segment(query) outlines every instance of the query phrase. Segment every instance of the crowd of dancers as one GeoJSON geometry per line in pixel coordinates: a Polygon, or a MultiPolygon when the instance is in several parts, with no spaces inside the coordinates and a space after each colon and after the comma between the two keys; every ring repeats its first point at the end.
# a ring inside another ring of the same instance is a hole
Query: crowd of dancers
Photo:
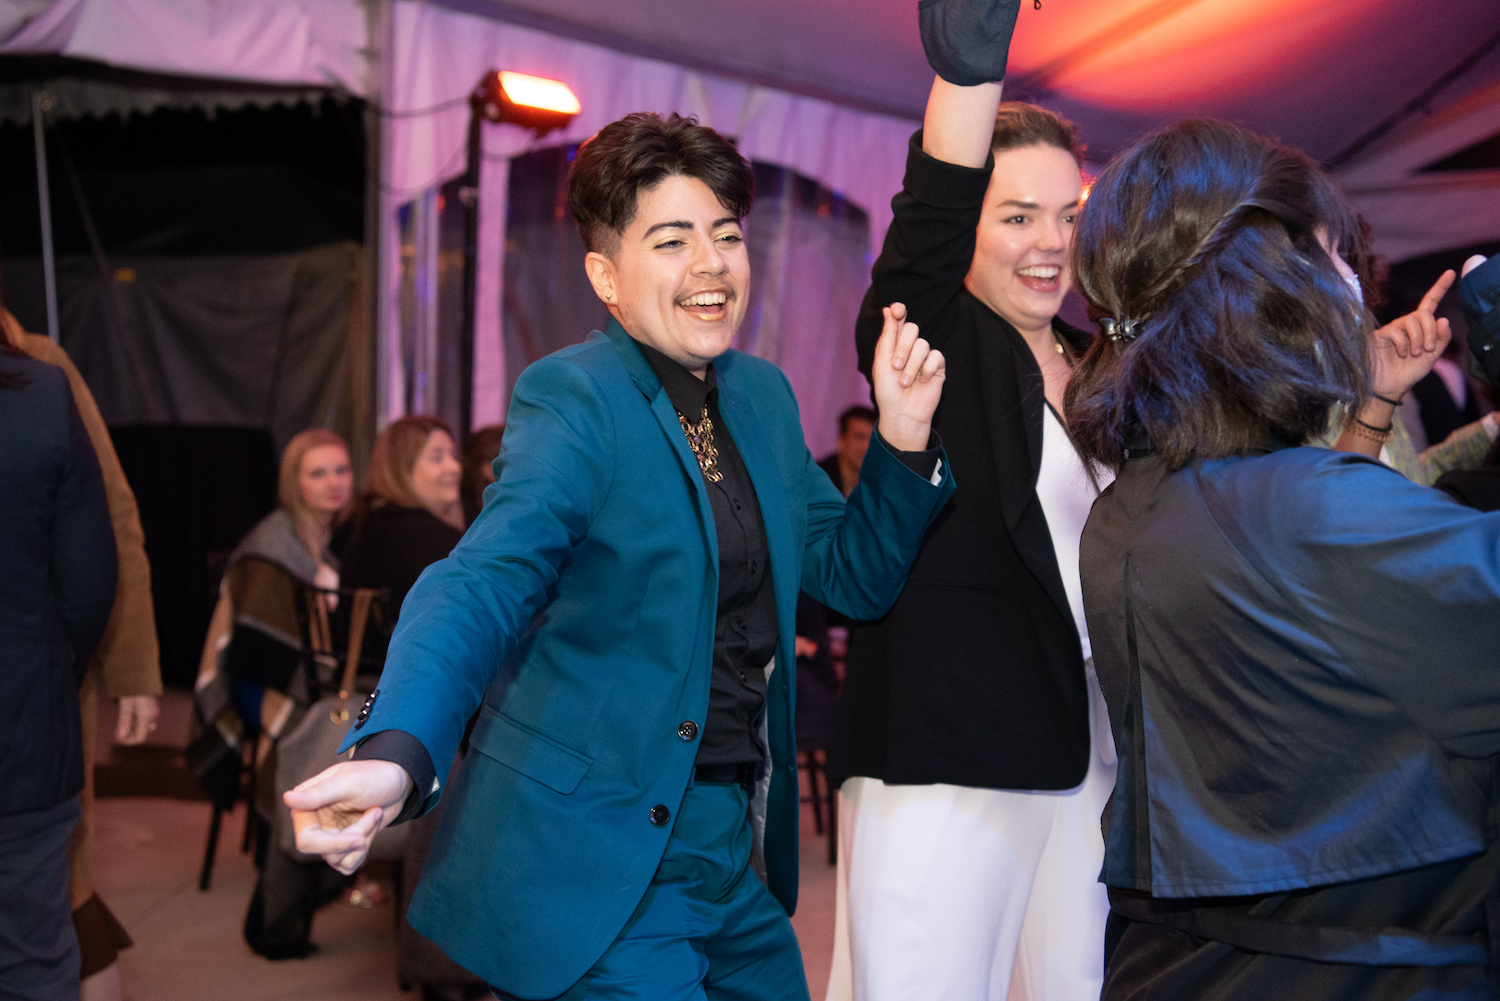
{"type": "MultiPolygon", "coordinates": [[[[384,431],[372,461],[372,494],[339,538],[334,516],[349,504],[348,451],[324,431],[298,436],[282,464],[283,507],[244,542],[230,567],[198,686],[199,710],[224,741],[288,732],[312,697],[282,669],[233,663],[236,629],[295,635],[363,590],[381,590],[399,618],[341,741],[351,758],[277,790],[284,805],[246,935],[267,955],[299,953],[319,894],[409,829],[421,872],[406,917],[480,988],[501,999],[807,999],[803,962],[788,919],[797,901],[796,608],[799,591],[854,621],[827,775],[841,791],[835,941],[827,999],[1472,999],[1500,997],[1500,515],[1486,493],[1500,449],[1493,415],[1416,454],[1396,410],[1453,338],[1437,303],[1460,281],[1477,375],[1500,379],[1500,263],[1477,259],[1441,278],[1413,313],[1377,324],[1369,232],[1333,179],[1308,157],[1223,121],[1189,121],[1151,133],[1112,159],[1085,195],[1077,130],[1054,112],[1001,98],[1016,2],[933,0],[920,11],[923,44],[937,75],[854,334],[875,404],[873,435],[855,486],[839,489],[808,453],[788,381],[770,364],[730,349],[752,280],[742,225],[753,198],[752,172],[729,140],[687,118],[639,112],[603,128],[572,161],[568,200],[608,326],[525,370],[517,383],[493,482],[466,518],[448,429],[411,418],[384,431]],[[1058,320],[1069,287],[1084,296],[1097,334],[1058,320]]],[[[51,384],[25,368],[0,391],[0,407],[51,384]]],[[[89,649],[101,625],[63,619],[75,651],[89,649]]],[[[328,664],[360,644],[323,625],[328,664]]],[[[50,810],[77,793],[61,778],[50,810]]]]}

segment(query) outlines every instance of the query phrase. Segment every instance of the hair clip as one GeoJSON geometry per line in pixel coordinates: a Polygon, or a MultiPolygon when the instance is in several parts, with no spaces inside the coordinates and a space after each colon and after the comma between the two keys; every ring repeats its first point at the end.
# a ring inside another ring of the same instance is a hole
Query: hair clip
{"type": "Polygon", "coordinates": [[[1135,339],[1137,335],[1136,330],[1142,321],[1130,320],[1117,321],[1111,317],[1105,317],[1100,320],[1100,324],[1107,337],[1118,344],[1127,344],[1135,339]]]}

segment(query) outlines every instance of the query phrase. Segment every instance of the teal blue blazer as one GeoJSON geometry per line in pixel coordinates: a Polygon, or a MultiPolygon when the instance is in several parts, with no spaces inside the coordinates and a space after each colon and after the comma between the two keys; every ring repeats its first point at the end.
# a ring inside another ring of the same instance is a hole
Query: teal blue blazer
{"type": "MultiPolygon", "coordinates": [[[[606,331],[531,365],[516,383],[496,483],[486,490],[484,509],[452,555],[426,569],[404,602],[374,706],[355,739],[396,728],[419,738],[441,774],[453,759],[469,717],[479,710],[468,753],[458,773],[407,919],[455,960],[503,991],[525,998],[552,998],[575,983],[615,940],[654,876],[672,828],[649,820],[655,805],[677,811],[692,775],[707,715],[717,597],[718,543],[704,483],[669,399],[643,355],[622,328],[612,321],[606,331]]],[[[875,438],[848,504],[807,451],[793,393],[783,373],[767,362],[732,350],[716,360],[720,410],[746,465],[764,515],[780,635],[762,723],[771,755],[760,782],[761,854],[768,888],[791,914],[797,897],[799,797],[793,724],[795,606],[799,590],[855,618],[877,618],[894,602],[930,523],[955,487],[944,459],[937,485],[912,471],[875,438]]]]}

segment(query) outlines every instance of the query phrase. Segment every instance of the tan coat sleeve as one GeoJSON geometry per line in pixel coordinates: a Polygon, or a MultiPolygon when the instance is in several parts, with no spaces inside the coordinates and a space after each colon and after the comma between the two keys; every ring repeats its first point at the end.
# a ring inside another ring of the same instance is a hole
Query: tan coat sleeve
{"type": "Polygon", "coordinates": [[[134,695],[159,695],[162,690],[149,565],[136,499],[126,479],[101,414],[83,378],[63,349],[47,338],[25,333],[12,315],[0,309],[0,320],[8,340],[36,359],[61,367],[68,377],[75,401],[101,466],[117,546],[119,570],[115,605],[94,659],[107,694],[112,698],[134,695]]]}

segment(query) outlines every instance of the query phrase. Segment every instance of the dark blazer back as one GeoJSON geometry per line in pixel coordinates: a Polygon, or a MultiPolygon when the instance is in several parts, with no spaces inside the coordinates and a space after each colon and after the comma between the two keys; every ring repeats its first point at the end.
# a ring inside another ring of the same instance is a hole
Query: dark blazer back
{"type": "Polygon", "coordinates": [[[61,369],[30,358],[0,355],[0,370],[26,380],[24,387],[0,389],[0,525],[0,737],[0,815],[47,809],[78,793],[84,782],[77,686],[109,619],[115,596],[117,557],[101,471],[61,369]]]}
{"type": "MultiPolygon", "coordinates": [[[[848,667],[828,774],[832,783],[856,774],[901,784],[945,783],[987,788],[1066,789],[1083,781],[1089,754],[1088,698],[1079,639],[1036,488],[1040,468],[1045,400],[1042,376],[1030,350],[1016,329],[975,298],[963,285],[975,247],[975,230],[990,172],[942,163],[922,153],[920,132],[911,142],[904,190],[893,199],[894,218],[855,329],[861,368],[869,376],[884,306],[897,300],[948,364],[943,396],[934,419],[959,487],[929,531],[901,596],[884,619],[852,629],[848,667]]],[[[1089,335],[1057,322],[1057,331],[1081,352],[1089,335]]]]}

